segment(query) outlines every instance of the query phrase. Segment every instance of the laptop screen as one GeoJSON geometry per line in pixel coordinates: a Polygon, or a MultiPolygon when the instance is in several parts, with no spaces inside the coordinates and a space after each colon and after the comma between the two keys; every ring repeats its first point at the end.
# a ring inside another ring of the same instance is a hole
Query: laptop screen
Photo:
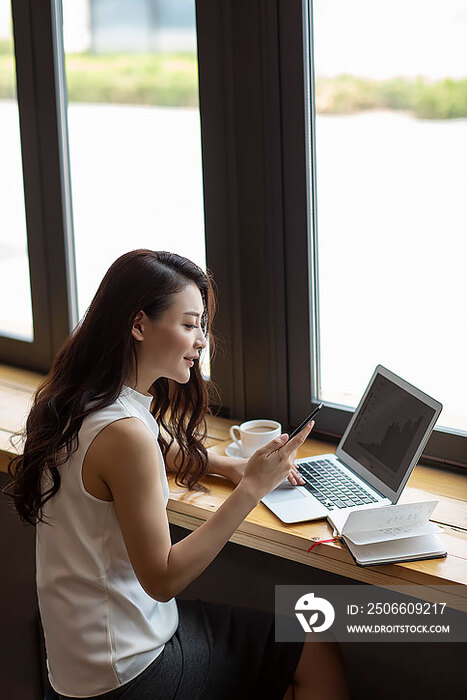
{"type": "Polygon", "coordinates": [[[351,430],[342,446],[342,450],[362,465],[393,490],[397,491],[432,419],[435,414],[435,410],[382,375],[377,374],[359,411],[351,430]]]}

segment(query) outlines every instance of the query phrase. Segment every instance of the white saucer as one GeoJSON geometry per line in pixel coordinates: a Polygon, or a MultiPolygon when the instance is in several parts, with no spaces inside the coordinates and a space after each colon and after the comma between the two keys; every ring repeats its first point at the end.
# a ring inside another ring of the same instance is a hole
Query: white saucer
{"type": "Polygon", "coordinates": [[[243,459],[244,458],[242,454],[241,453],[240,449],[235,442],[231,442],[225,449],[225,452],[228,456],[239,459],[243,459]]]}

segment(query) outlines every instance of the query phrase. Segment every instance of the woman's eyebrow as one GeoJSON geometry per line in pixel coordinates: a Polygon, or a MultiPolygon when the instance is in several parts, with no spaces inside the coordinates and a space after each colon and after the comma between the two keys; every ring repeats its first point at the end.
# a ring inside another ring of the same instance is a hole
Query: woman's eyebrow
{"type": "Polygon", "coordinates": [[[187,311],[189,312],[184,312],[184,315],[191,315],[199,317],[201,315],[197,312],[193,311],[187,311]]]}

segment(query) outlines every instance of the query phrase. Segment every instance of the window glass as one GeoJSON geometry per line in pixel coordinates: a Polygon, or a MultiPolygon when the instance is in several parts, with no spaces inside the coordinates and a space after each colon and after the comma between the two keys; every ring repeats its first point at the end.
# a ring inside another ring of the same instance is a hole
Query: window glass
{"type": "Polygon", "coordinates": [[[467,188],[467,5],[464,0],[394,0],[376,3],[372,0],[314,0],[310,7],[312,14],[315,92],[315,147],[319,308],[319,399],[355,408],[377,363],[383,364],[444,404],[439,424],[452,430],[467,431],[467,374],[464,369],[467,352],[467,325],[465,321],[467,234],[465,195],[467,188]]]}
{"type": "Polygon", "coordinates": [[[7,336],[29,342],[33,342],[33,326],[29,266],[27,243],[21,150],[18,107],[16,93],[16,77],[10,0],[0,0],[0,186],[1,198],[0,221],[0,335],[7,336]]]}
{"type": "MultiPolygon", "coordinates": [[[[121,254],[136,248],[171,251],[187,257],[206,270],[200,126],[198,95],[197,55],[194,0],[92,0],[63,0],[63,13],[68,101],[68,122],[79,313],[82,317],[108,267],[121,254]]],[[[206,351],[202,373],[209,376],[209,357],[206,351]]]]}

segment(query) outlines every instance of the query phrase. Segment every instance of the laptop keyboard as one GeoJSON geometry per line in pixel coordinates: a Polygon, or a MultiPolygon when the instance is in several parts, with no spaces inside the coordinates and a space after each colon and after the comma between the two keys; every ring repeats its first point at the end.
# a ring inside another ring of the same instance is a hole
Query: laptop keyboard
{"type": "Polygon", "coordinates": [[[329,459],[319,459],[297,465],[298,470],[305,482],[302,486],[306,489],[329,510],[377,502],[376,498],[371,495],[352,480],[329,459]]]}

